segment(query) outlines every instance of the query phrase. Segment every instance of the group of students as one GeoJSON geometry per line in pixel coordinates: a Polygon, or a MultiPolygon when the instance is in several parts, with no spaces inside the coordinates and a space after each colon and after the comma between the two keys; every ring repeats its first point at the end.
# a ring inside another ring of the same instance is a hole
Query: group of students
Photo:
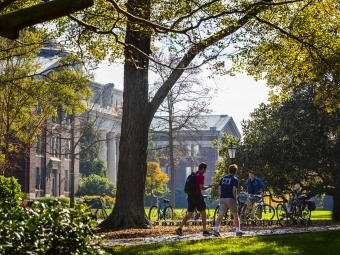
{"type": "MultiPolygon", "coordinates": [[[[243,232],[241,232],[237,206],[238,208],[237,199],[237,189],[239,185],[238,178],[235,176],[238,170],[237,164],[233,164],[229,166],[228,171],[225,176],[223,176],[219,182],[218,191],[220,198],[219,216],[215,222],[213,233],[209,232],[206,227],[206,205],[201,191],[211,188],[213,184],[205,186],[204,183],[204,174],[207,169],[207,164],[201,162],[196,173],[196,189],[193,194],[189,194],[187,198],[188,202],[187,214],[183,219],[180,225],[176,230],[176,232],[179,236],[183,235],[182,229],[189,219],[191,218],[195,208],[200,212],[202,221],[203,232],[203,236],[208,236],[212,234],[217,237],[222,236],[220,235],[219,226],[221,221],[228,207],[233,216],[234,226],[235,226],[236,236],[242,237],[243,232]]],[[[254,171],[250,170],[248,173],[249,177],[246,183],[248,194],[258,194],[265,190],[265,186],[261,179],[255,176],[254,171]]]]}

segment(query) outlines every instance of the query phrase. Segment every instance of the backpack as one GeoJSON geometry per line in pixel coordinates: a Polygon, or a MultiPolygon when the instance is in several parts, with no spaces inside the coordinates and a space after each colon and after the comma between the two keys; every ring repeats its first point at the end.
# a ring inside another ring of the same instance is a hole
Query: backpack
{"type": "Polygon", "coordinates": [[[190,174],[187,178],[185,183],[184,192],[187,194],[193,194],[196,190],[196,172],[195,174],[194,172],[190,174]]]}

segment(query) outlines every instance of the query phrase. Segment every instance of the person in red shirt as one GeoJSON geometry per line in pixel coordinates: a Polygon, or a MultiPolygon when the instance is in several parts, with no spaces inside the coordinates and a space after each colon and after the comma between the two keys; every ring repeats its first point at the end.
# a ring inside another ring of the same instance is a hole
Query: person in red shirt
{"type": "Polygon", "coordinates": [[[207,236],[212,234],[206,230],[206,205],[202,194],[201,191],[204,190],[211,188],[213,186],[212,184],[205,186],[204,185],[204,178],[205,180],[204,173],[206,172],[207,168],[207,164],[203,163],[201,163],[198,168],[198,170],[196,173],[196,189],[194,193],[193,194],[189,194],[187,198],[188,202],[188,206],[187,210],[188,212],[181,222],[180,226],[177,230],[176,228],[176,232],[179,236],[183,236],[182,229],[183,227],[186,223],[192,216],[196,208],[198,212],[199,211],[202,219],[203,235],[203,236],[207,236]]]}

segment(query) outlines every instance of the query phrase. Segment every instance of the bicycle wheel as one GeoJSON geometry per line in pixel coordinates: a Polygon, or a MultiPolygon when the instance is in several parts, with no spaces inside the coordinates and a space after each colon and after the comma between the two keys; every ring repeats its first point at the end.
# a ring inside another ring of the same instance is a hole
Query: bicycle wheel
{"type": "Polygon", "coordinates": [[[262,207],[262,220],[272,220],[275,216],[275,208],[273,206],[265,204],[261,205],[262,207]]]}
{"type": "Polygon", "coordinates": [[[105,208],[103,208],[101,209],[102,213],[103,219],[107,219],[108,217],[108,215],[105,208]]]}
{"type": "Polygon", "coordinates": [[[158,207],[156,206],[152,206],[149,211],[149,220],[151,221],[155,221],[159,220],[158,209],[158,207]]]}
{"type": "Polygon", "coordinates": [[[239,216],[240,220],[247,220],[249,217],[248,206],[249,205],[245,204],[241,207],[239,216]]]}
{"type": "MultiPolygon", "coordinates": [[[[223,218],[222,216],[221,225],[223,225],[227,224],[227,220],[228,222],[231,218],[230,217],[230,211],[228,207],[225,213],[223,218]]],[[[213,219],[213,223],[215,226],[215,223],[219,215],[219,211],[220,205],[217,205],[214,212],[213,219]]]]}
{"type": "Polygon", "coordinates": [[[213,219],[213,223],[215,226],[216,219],[218,218],[219,212],[219,205],[217,205],[214,212],[213,219]]]}
{"type": "Polygon", "coordinates": [[[307,225],[311,224],[311,219],[310,221],[311,216],[311,212],[308,208],[308,205],[307,204],[303,204],[303,208],[301,212],[301,224],[307,225]]]}
{"type": "Polygon", "coordinates": [[[164,219],[165,221],[170,220],[168,221],[173,220],[174,213],[173,212],[173,208],[171,206],[167,206],[166,208],[165,206],[164,213],[164,219]]]}
{"type": "Polygon", "coordinates": [[[291,210],[290,218],[291,218],[293,224],[298,225],[296,224],[300,223],[301,218],[301,214],[300,205],[295,202],[293,202],[291,210]]]}
{"type": "Polygon", "coordinates": [[[278,204],[277,207],[277,217],[279,225],[282,225],[280,226],[285,227],[291,225],[292,223],[290,216],[287,211],[286,207],[282,204],[278,204]]]}

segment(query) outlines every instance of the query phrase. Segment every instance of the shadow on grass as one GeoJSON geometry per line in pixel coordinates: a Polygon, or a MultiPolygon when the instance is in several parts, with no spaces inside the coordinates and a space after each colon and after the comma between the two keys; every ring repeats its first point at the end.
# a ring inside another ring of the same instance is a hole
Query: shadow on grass
{"type": "Polygon", "coordinates": [[[173,254],[205,254],[257,254],[285,254],[289,255],[294,254],[314,254],[323,255],[338,254],[340,250],[340,230],[333,230],[335,231],[330,231],[310,233],[278,235],[268,236],[262,236],[235,238],[217,238],[194,241],[162,242],[158,244],[119,246],[106,249],[107,254],[160,254],[164,255],[173,254]]]}

